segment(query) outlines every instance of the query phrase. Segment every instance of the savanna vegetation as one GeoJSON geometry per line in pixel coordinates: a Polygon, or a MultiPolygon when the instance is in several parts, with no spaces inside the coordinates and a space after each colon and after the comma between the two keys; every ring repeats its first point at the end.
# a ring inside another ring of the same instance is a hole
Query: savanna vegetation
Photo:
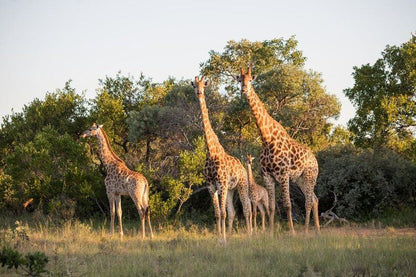
{"type": "MultiPolygon", "coordinates": [[[[243,67],[250,65],[258,76],[253,85],[272,116],[284,126],[292,137],[310,146],[318,158],[320,169],[316,190],[320,212],[331,211],[350,222],[393,227],[368,236],[349,230],[339,233],[335,230],[322,231],[326,236],[291,238],[279,230],[273,237],[262,235],[249,239],[240,237],[238,230],[226,248],[217,255],[216,250],[218,246],[213,238],[214,211],[202,177],[206,151],[198,103],[188,80],[169,79],[158,83],[143,74],[136,76],[120,73],[99,79],[96,96],[91,100],[73,88],[70,79],[63,87],[25,105],[22,111],[3,117],[0,132],[0,203],[2,222],[1,244],[7,248],[1,253],[20,257],[21,266],[30,265],[30,259],[41,262],[43,251],[49,258],[48,271],[60,275],[76,271],[81,274],[115,276],[120,269],[124,276],[136,271],[138,275],[193,275],[197,272],[231,275],[265,273],[260,275],[301,275],[305,273],[319,273],[326,276],[363,274],[380,275],[415,275],[414,234],[398,237],[394,227],[415,227],[416,217],[416,36],[412,35],[409,40],[398,46],[387,46],[375,63],[353,67],[354,86],[343,91],[358,110],[346,127],[333,125],[341,109],[340,101],[325,89],[320,73],[305,68],[305,58],[294,37],[257,41],[229,41],[222,52],[210,51],[208,60],[201,62],[201,74],[212,80],[206,96],[212,124],[227,152],[241,159],[248,153],[258,157],[261,149],[261,140],[246,100],[241,94],[233,76],[243,67]],[[123,241],[111,241],[103,234],[108,231],[106,220],[109,210],[104,184],[106,173],[97,153],[97,142],[93,139],[83,140],[78,137],[93,122],[103,124],[114,150],[130,167],[144,174],[150,183],[150,200],[152,220],[161,236],[153,241],[141,241],[136,238],[139,223],[136,209],[130,199],[123,198],[123,218],[135,223],[128,224],[125,233],[132,235],[123,241]],[[108,260],[131,260],[122,266],[109,267],[108,260]],[[284,270],[280,267],[266,267],[274,263],[287,265],[284,270]],[[33,255],[28,257],[14,253],[12,249],[33,255]],[[24,210],[23,203],[32,198],[31,205],[24,210]],[[211,268],[207,262],[217,263],[218,268],[211,268]],[[86,244],[90,244],[88,251],[80,249],[86,244]],[[242,269],[240,259],[248,260],[242,269]],[[22,220],[17,228],[14,219],[22,220]]],[[[303,194],[294,186],[291,190],[293,217],[298,224],[304,221],[303,194]]],[[[257,183],[262,184],[259,166],[253,163],[253,172],[257,183]]],[[[281,213],[278,225],[285,230],[285,214],[281,213]]]]}

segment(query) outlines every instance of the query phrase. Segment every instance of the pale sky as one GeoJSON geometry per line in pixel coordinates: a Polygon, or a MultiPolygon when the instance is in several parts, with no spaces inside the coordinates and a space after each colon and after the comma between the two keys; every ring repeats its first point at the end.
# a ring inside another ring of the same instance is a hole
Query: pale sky
{"type": "Polygon", "coordinates": [[[99,79],[115,75],[119,70],[124,75],[137,76],[141,73],[159,83],[170,76],[180,79],[191,79],[200,72],[199,64],[207,60],[209,50],[222,51],[229,40],[241,40],[260,41],[294,36],[298,41],[298,48],[307,58],[306,68],[321,73],[328,93],[337,95],[343,105],[338,124],[345,124],[354,114],[354,109],[344,95],[342,90],[353,85],[352,73],[353,67],[368,63],[372,64],[379,58],[386,45],[399,45],[409,40],[412,32],[416,33],[416,0],[340,1],[335,0],[321,1],[282,1],[272,0],[240,1],[212,0],[203,2],[195,0],[160,1],[156,0],[139,1],[99,1],[75,0],[71,1],[21,0],[0,0],[0,117],[20,110],[35,98],[43,99],[46,93],[64,87],[65,82],[71,78],[78,93],[85,91],[88,98],[94,98],[99,79]]]}

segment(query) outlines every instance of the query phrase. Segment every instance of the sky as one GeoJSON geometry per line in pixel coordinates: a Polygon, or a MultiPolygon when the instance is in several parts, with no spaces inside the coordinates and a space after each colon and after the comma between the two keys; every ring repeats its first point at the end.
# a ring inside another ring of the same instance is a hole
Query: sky
{"type": "Polygon", "coordinates": [[[321,73],[326,91],[337,96],[342,105],[341,114],[336,123],[344,125],[354,116],[355,109],[343,93],[344,89],[352,87],[354,83],[352,76],[353,67],[376,62],[387,45],[400,45],[410,39],[412,33],[416,34],[416,0],[377,1],[357,0],[343,1],[331,0],[300,1],[258,0],[254,1],[214,0],[206,1],[188,0],[164,1],[154,0],[146,1],[50,0],[0,0],[0,117],[17,112],[36,98],[44,99],[45,94],[64,87],[65,82],[71,79],[72,85],[79,94],[85,91],[87,98],[94,98],[98,87],[98,79],[115,76],[119,71],[123,74],[138,77],[141,73],[159,83],[171,77],[178,79],[190,79],[199,74],[200,64],[209,58],[209,51],[222,51],[228,41],[246,39],[253,41],[262,41],[277,38],[287,39],[295,35],[299,48],[307,59],[305,68],[321,73]]]}

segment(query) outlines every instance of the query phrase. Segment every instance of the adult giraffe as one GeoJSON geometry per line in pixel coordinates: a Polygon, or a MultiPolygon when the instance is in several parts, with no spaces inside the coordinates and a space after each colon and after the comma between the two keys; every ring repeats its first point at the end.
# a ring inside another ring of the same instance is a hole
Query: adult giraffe
{"type": "Polygon", "coordinates": [[[247,232],[251,234],[252,219],[251,206],[248,188],[247,174],[245,168],[238,159],[226,153],[212,127],[209,118],[205,98],[204,89],[208,85],[208,81],[204,81],[204,77],[199,78],[195,76],[195,82],[190,82],[194,88],[200,104],[205,135],[206,143],[208,149],[206,162],[204,172],[204,176],[208,186],[208,190],[212,198],[216,217],[218,237],[220,241],[226,242],[226,236],[225,221],[227,216],[226,211],[228,212],[228,220],[229,230],[231,233],[233,220],[235,215],[233,204],[233,195],[236,188],[242,204],[246,222],[247,232]],[[217,198],[220,193],[220,199],[217,198]]]}
{"type": "Polygon", "coordinates": [[[123,237],[121,199],[121,195],[129,195],[134,202],[141,218],[142,232],[142,238],[145,238],[145,219],[147,220],[150,231],[150,236],[152,239],[153,235],[150,219],[149,202],[149,186],[145,177],[140,173],[130,170],[126,165],[113,151],[102,126],[94,123],[91,127],[82,133],[80,137],[83,138],[92,136],[96,136],[98,140],[100,158],[106,168],[107,174],[105,181],[106,190],[109,201],[111,218],[110,225],[110,235],[113,235],[114,231],[114,221],[116,211],[118,217],[120,237],[123,237]]]}
{"type": "Polygon", "coordinates": [[[235,79],[241,83],[241,92],[247,97],[250,108],[256,120],[256,124],[260,132],[262,138],[263,150],[260,159],[260,163],[266,186],[269,193],[270,215],[270,221],[271,231],[273,231],[274,222],[275,200],[275,180],[280,184],[283,200],[283,205],[286,210],[290,231],[294,234],[294,230],[291,211],[291,204],[289,190],[289,181],[291,180],[299,186],[305,197],[305,208],[306,212],[305,223],[305,232],[308,232],[311,209],[313,208],[313,213],[316,229],[320,230],[318,212],[318,199],[314,193],[314,189],[318,174],[318,164],[316,159],[310,148],[299,143],[290,137],[282,125],[271,117],[256,93],[251,83],[257,77],[252,75],[250,66],[246,74],[242,68],[239,76],[235,79]]]}

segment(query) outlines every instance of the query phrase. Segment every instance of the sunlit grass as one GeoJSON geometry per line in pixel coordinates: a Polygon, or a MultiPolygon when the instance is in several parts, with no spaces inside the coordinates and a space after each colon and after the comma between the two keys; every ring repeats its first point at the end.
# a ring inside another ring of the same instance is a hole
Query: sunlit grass
{"type": "MultiPolygon", "coordinates": [[[[118,236],[108,237],[108,227],[102,222],[92,222],[83,223],[76,221],[59,224],[45,221],[31,224],[21,223],[27,233],[29,239],[20,241],[12,236],[13,224],[1,226],[2,243],[8,243],[23,252],[42,251],[49,257],[48,270],[54,275],[119,276],[285,276],[369,276],[415,276],[416,244],[415,229],[345,227],[324,229],[318,235],[312,230],[308,236],[299,231],[294,237],[285,231],[276,232],[273,236],[260,232],[249,238],[242,229],[229,236],[226,246],[219,244],[212,229],[191,225],[186,228],[169,226],[156,228],[155,239],[141,239],[139,224],[125,224],[125,236],[122,241],[118,236]]],[[[0,267],[0,275],[14,272],[0,267]]]]}

